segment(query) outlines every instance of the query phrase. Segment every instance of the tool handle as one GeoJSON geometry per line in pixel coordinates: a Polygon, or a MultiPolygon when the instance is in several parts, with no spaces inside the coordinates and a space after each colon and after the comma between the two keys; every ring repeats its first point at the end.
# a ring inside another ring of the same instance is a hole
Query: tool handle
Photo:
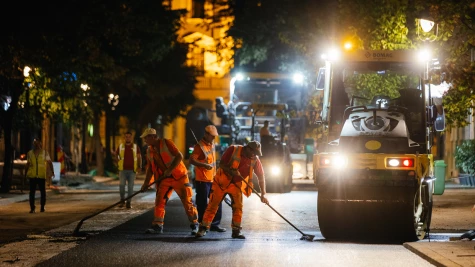
{"type": "MultiPolygon", "coordinates": [[[[143,192],[140,190],[129,196],[123,200],[121,200],[99,211],[93,214],[87,216],[80,220],[73,233],[73,235],[77,235],[79,233],[79,229],[80,229],[84,221],[95,216],[112,208],[119,204],[132,198],[138,194],[143,192]]],[[[158,183],[162,180],[163,180],[164,177],[158,177],[160,178],[153,182],[148,185],[147,188],[151,187],[153,184],[158,183]]]]}
{"type": "MultiPolygon", "coordinates": [[[[288,220],[276,210],[269,204],[266,203],[267,206],[269,207],[283,219],[296,230],[303,235],[306,235],[299,229],[295,226],[288,220]]],[[[259,198],[262,198],[260,194],[258,193],[256,189],[250,186],[248,182],[241,176],[240,177],[245,184],[250,187],[251,187],[252,190],[259,198]]]]}

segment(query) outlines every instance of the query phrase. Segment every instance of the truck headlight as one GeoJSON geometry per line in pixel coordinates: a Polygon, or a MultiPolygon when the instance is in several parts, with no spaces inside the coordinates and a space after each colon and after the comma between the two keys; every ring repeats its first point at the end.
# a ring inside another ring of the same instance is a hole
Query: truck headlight
{"type": "Polygon", "coordinates": [[[320,166],[325,167],[330,167],[338,169],[344,169],[347,167],[348,163],[348,159],[346,156],[342,155],[327,155],[329,156],[324,156],[320,157],[320,166]]]}
{"type": "Polygon", "coordinates": [[[281,169],[280,166],[276,165],[272,165],[270,170],[272,175],[279,175],[281,173],[281,169]]]}

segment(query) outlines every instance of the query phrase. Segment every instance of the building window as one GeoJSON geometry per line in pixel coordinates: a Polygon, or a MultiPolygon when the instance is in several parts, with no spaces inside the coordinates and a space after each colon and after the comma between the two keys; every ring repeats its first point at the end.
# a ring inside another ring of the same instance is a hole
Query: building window
{"type": "Polygon", "coordinates": [[[195,75],[198,76],[204,76],[204,57],[205,49],[196,46],[190,45],[189,50],[187,57],[187,65],[190,67],[194,67],[195,69],[195,75]]]}
{"type": "Polygon", "coordinates": [[[192,3],[192,17],[195,18],[204,18],[204,8],[205,0],[193,0],[192,3]]]}

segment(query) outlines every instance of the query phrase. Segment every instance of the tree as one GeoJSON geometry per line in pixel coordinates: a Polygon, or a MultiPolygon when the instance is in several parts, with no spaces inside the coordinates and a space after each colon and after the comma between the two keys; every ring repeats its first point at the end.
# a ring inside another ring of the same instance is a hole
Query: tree
{"type": "Polygon", "coordinates": [[[445,93],[443,99],[443,103],[446,119],[446,123],[450,126],[463,127],[468,125],[467,117],[475,107],[474,102],[475,66],[474,62],[475,30],[475,2],[471,0],[453,1],[446,1],[435,0],[429,1],[428,6],[430,13],[439,26],[438,50],[442,58],[442,72],[448,82],[452,83],[452,88],[445,93]]]}
{"type": "MultiPolygon", "coordinates": [[[[25,24],[33,27],[27,27],[5,22],[1,26],[10,25],[5,30],[0,43],[0,55],[2,59],[0,66],[0,80],[3,85],[1,91],[13,96],[11,109],[7,115],[2,117],[2,129],[7,133],[11,132],[10,122],[14,120],[17,100],[24,90],[22,70],[25,65],[41,69],[42,73],[51,80],[52,89],[70,93],[78,101],[71,103],[74,111],[85,110],[72,113],[68,118],[72,120],[82,119],[86,113],[96,119],[100,118],[102,111],[109,109],[106,96],[112,91],[137,96],[138,103],[146,102],[152,95],[164,105],[160,107],[161,115],[169,121],[194,100],[192,89],[195,82],[191,72],[183,68],[185,55],[184,50],[179,49],[176,33],[179,28],[180,12],[166,10],[159,1],[146,0],[132,1],[107,1],[90,0],[88,1],[69,1],[58,3],[48,3],[32,2],[21,8],[25,3],[17,3],[4,18],[13,17],[26,20],[25,24]],[[83,96],[79,86],[82,82],[91,88],[87,97],[83,96]],[[165,67],[167,59],[173,61],[170,68],[165,67]],[[84,108],[83,100],[87,101],[89,112],[84,108]],[[160,77],[160,66],[167,77],[160,77]],[[167,108],[171,101],[175,101],[173,107],[167,108]],[[182,78],[176,82],[170,78],[182,78]],[[187,101],[176,101],[181,97],[187,101]]],[[[96,143],[96,154],[101,158],[100,144],[96,143]]],[[[57,94],[58,98],[51,98],[52,101],[63,101],[62,94],[57,94]]],[[[3,182],[8,180],[6,173],[9,167],[6,163],[3,182]]],[[[10,157],[11,152],[7,146],[6,157],[10,157]]],[[[2,190],[8,190],[9,185],[2,185],[2,190]]],[[[6,144],[11,143],[11,139],[6,139],[6,144]]],[[[102,172],[100,165],[97,173],[102,172]]],[[[155,114],[155,121],[159,114],[155,114]]]]}

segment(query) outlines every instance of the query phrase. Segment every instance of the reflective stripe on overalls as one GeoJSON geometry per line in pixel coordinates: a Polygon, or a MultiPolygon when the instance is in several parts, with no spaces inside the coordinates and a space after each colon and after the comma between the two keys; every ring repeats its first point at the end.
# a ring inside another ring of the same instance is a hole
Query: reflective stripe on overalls
{"type": "MultiPolygon", "coordinates": [[[[243,202],[243,195],[244,191],[241,189],[243,182],[233,183],[232,181],[232,177],[227,176],[225,172],[219,167],[213,183],[209,202],[202,220],[202,226],[209,228],[219,206],[219,204],[224,198],[226,194],[229,194],[232,200],[232,222],[231,226],[233,230],[241,229],[243,202]]],[[[227,165],[233,169],[238,169],[241,159],[241,153],[243,146],[235,145],[233,153],[230,161],[227,165]]],[[[250,175],[252,178],[253,172],[253,167],[255,164],[255,160],[252,160],[250,168],[250,175]]]]}
{"type": "MultiPolygon", "coordinates": [[[[125,148],[124,144],[120,144],[119,147],[119,156],[120,158],[118,162],[118,167],[119,171],[122,171],[123,169],[124,160],[125,148]]],[[[134,171],[137,172],[138,163],[137,152],[137,148],[136,144],[133,144],[133,151],[134,167],[134,171]]]]}
{"type": "MultiPolygon", "coordinates": [[[[182,160],[177,167],[172,172],[172,177],[166,177],[162,180],[160,182],[157,189],[155,202],[154,217],[152,224],[163,225],[165,214],[165,207],[172,194],[174,189],[181,200],[190,223],[197,223],[198,216],[196,208],[192,202],[192,187],[188,179],[186,166],[184,164],[182,160]]],[[[152,170],[155,177],[160,177],[163,172],[155,163],[155,159],[159,160],[160,157],[168,168],[175,158],[168,149],[165,140],[161,139],[159,147],[160,150],[158,154],[150,145],[147,151],[147,155],[151,163],[152,170]]]]}

